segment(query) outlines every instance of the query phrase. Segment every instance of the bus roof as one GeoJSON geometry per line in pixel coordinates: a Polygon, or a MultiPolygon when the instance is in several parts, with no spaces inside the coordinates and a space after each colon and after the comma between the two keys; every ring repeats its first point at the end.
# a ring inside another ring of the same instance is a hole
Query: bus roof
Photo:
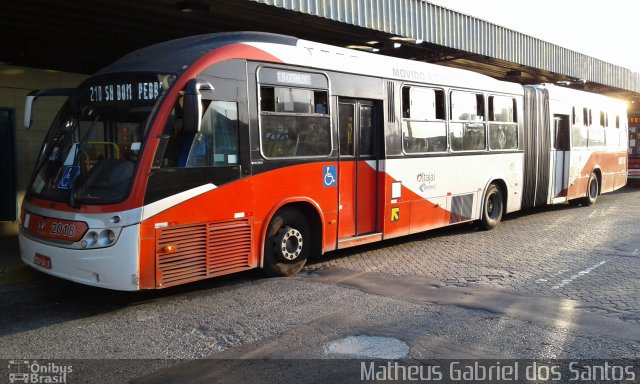
{"type": "Polygon", "coordinates": [[[619,99],[608,96],[585,91],[568,88],[548,83],[542,84],[530,85],[526,86],[529,87],[548,90],[550,100],[551,99],[571,101],[575,106],[590,107],[598,106],[615,109],[622,111],[627,111],[627,102],[619,99]]]}
{"type": "Polygon", "coordinates": [[[520,84],[501,81],[472,71],[387,56],[328,45],[300,39],[289,36],[258,32],[228,32],[193,36],[164,42],[135,51],[123,57],[95,74],[100,75],[119,72],[145,72],[181,74],[193,63],[207,53],[224,46],[235,44],[245,44],[260,49],[281,60],[282,63],[324,70],[329,70],[413,82],[464,88],[473,88],[521,95],[523,91],[520,84]]]}
{"type": "Polygon", "coordinates": [[[141,72],[170,73],[180,75],[193,63],[207,53],[223,46],[250,42],[294,46],[299,39],[289,36],[259,32],[231,32],[227,33],[219,33],[191,36],[155,44],[132,52],[122,57],[112,64],[98,71],[95,75],[100,75],[124,72],[141,72]]]}

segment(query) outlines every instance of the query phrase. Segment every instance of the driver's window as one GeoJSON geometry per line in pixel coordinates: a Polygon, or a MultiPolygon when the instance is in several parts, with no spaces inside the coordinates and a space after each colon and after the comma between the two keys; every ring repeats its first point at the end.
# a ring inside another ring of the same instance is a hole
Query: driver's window
{"type": "Polygon", "coordinates": [[[224,101],[210,101],[202,118],[202,122],[200,132],[196,134],[190,149],[186,163],[186,167],[213,166],[230,166],[239,164],[238,131],[238,116],[237,103],[224,101]]]}
{"type": "Polygon", "coordinates": [[[169,117],[164,133],[169,137],[162,161],[162,167],[176,168],[187,167],[222,166],[230,166],[239,164],[239,130],[237,102],[203,100],[203,106],[204,114],[202,118],[200,133],[188,133],[183,130],[183,117],[181,105],[177,102],[169,117]]]}

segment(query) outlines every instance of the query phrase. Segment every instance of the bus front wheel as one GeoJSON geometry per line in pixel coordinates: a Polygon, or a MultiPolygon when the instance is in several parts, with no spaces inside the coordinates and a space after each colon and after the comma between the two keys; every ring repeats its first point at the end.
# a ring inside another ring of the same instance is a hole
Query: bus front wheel
{"type": "Polygon", "coordinates": [[[495,184],[490,184],[484,198],[482,211],[481,222],[482,227],[488,230],[493,229],[498,226],[501,221],[504,211],[503,197],[500,188],[495,184]]]}
{"type": "Polygon", "coordinates": [[[277,212],[271,220],[265,238],[263,268],[266,274],[273,277],[290,276],[297,274],[304,266],[308,257],[311,247],[311,242],[309,226],[308,222],[302,213],[298,210],[285,207],[277,212]]]}
{"type": "Polygon", "coordinates": [[[583,206],[589,206],[594,205],[598,196],[599,186],[597,175],[595,173],[591,173],[588,182],[586,194],[582,201],[583,206]]]}

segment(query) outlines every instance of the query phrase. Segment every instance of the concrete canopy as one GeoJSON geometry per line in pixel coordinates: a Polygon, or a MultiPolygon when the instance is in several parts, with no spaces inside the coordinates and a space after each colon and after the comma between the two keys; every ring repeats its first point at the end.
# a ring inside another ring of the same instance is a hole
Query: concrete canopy
{"type": "Polygon", "coordinates": [[[78,1],[74,0],[7,0],[0,3],[0,62],[11,64],[81,73],[92,73],[130,51],[159,42],[186,36],[213,32],[251,30],[278,33],[345,47],[349,46],[395,56],[473,70],[496,78],[525,84],[551,82],[585,90],[613,95],[631,100],[640,98],[640,74],[632,71],[488,22],[420,0],[155,0],[140,2],[121,0],[78,1]]]}

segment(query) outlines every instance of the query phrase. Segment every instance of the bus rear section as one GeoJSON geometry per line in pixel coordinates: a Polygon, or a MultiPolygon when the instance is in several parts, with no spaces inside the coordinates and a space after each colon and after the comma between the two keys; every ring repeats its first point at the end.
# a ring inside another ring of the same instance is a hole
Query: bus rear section
{"type": "Polygon", "coordinates": [[[624,102],[599,95],[545,84],[536,86],[525,86],[525,107],[528,145],[525,151],[524,188],[523,209],[546,204],[564,203],[589,205],[594,204],[599,194],[610,192],[623,187],[627,180],[626,143],[627,131],[626,106],[624,102]]]}

